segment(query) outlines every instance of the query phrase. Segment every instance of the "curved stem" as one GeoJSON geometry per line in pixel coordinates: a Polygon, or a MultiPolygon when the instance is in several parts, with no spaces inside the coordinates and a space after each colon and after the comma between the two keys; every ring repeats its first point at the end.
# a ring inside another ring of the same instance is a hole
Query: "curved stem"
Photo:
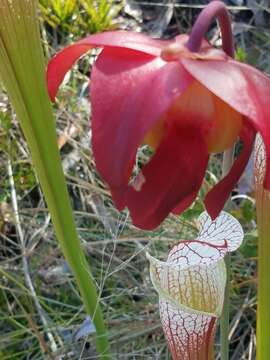
{"type": "Polygon", "coordinates": [[[192,29],[187,45],[188,49],[193,52],[198,52],[200,49],[202,41],[213,19],[217,18],[219,23],[222,37],[222,46],[225,53],[231,57],[234,57],[234,48],[232,30],[231,25],[230,16],[228,12],[224,3],[219,1],[213,1],[200,13],[192,29]]]}

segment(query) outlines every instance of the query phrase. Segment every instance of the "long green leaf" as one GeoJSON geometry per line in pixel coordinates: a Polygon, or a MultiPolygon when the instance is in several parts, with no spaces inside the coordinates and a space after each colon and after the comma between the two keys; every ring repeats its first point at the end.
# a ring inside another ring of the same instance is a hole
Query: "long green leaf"
{"type": "Polygon", "coordinates": [[[109,352],[109,347],[101,311],[98,302],[98,295],[83,251],[78,238],[62,168],[58,149],[53,115],[46,88],[44,59],[40,39],[35,0],[1,0],[0,7],[0,71],[1,79],[8,93],[19,120],[21,126],[31,152],[33,164],[36,170],[52,219],[57,237],[63,252],[73,272],[81,292],[87,312],[92,316],[97,332],[97,349],[101,359],[110,359],[109,352]]]}

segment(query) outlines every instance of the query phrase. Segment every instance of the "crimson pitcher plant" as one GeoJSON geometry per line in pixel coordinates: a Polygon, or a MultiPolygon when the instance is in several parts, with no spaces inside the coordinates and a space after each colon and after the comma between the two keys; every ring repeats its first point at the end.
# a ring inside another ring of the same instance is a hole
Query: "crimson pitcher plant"
{"type": "Polygon", "coordinates": [[[238,221],[228,213],[222,212],[213,222],[208,214],[204,211],[197,220],[199,231],[199,235],[195,240],[183,241],[172,247],[165,263],[148,254],[148,258],[150,262],[150,273],[153,284],[159,295],[159,306],[162,326],[174,360],[214,360],[214,337],[217,320],[222,311],[226,281],[226,267],[223,259],[227,252],[235,251],[241,245],[243,238],[243,231],[238,221]]]}

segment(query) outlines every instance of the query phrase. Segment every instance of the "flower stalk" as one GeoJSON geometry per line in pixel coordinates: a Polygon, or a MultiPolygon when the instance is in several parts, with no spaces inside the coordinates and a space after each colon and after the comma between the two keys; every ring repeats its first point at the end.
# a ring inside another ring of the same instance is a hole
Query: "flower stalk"
{"type": "Polygon", "coordinates": [[[42,47],[41,45],[37,17],[36,0],[2,0],[0,4],[0,69],[1,79],[7,91],[18,118],[31,153],[33,164],[35,168],[48,206],[58,241],[78,284],[87,312],[92,318],[96,328],[96,347],[101,359],[106,360],[110,359],[106,331],[99,303],[99,299],[91,273],[77,234],[58,149],[55,128],[55,124],[50,103],[47,92],[45,78],[45,67],[42,47]]]}
{"type": "Polygon", "coordinates": [[[267,275],[269,272],[269,265],[270,243],[269,239],[270,229],[270,193],[263,186],[263,181],[265,173],[266,159],[265,147],[260,136],[257,136],[255,147],[255,186],[257,217],[258,231],[259,235],[258,244],[258,280],[257,315],[257,347],[256,360],[268,360],[270,353],[270,344],[269,340],[270,336],[270,314],[269,310],[270,306],[270,283],[267,275]]]}
{"type": "MultiPolygon", "coordinates": [[[[233,58],[235,53],[233,39],[230,16],[226,8],[225,4],[219,1],[214,1],[208,5],[200,14],[192,29],[189,40],[187,45],[190,51],[199,51],[203,38],[209,27],[213,19],[217,18],[220,26],[222,41],[222,48],[227,55],[233,58]]],[[[227,278],[224,296],[224,304],[220,322],[220,344],[221,360],[229,360],[229,341],[228,337],[229,333],[229,322],[230,288],[230,254],[228,253],[225,257],[224,261],[225,261],[227,272],[227,278]]],[[[223,156],[222,177],[224,178],[229,172],[233,163],[234,146],[232,148],[225,151],[223,156]]]]}
{"type": "MultiPolygon", "coordinates": [[[[220,346],[221,360],[229,360],[229,333],[230,317],[229,319],[230,313],[230,272],[231,258],[229,253],[225,256],[224,260],[226,267],[227,274],[227,278],[224,296],[224,302],[222,314],[220,320],[220,346]]],[[[233,163],[234,151],[234,145],[232,148],[225,151],[223,155],[222,174],[223,178],[228,174],[231,168],[233,163]]],[[[229,201],[228,199],[227,204],[228,206],[229,201]]]]}
{"type": "Polygon", "coordinates": [[[217,19],[220,27],[222,40],[222,47],[225,53],[230,57],[234,57],[234,47],[230,16],[228,12],[224,3],[220,1],[212,1],[199,15],[192,29],[187,45],[188,49],[193,52],[198,52],[200,49],[202,41],[209,27],[214,19],[217,19]]]}

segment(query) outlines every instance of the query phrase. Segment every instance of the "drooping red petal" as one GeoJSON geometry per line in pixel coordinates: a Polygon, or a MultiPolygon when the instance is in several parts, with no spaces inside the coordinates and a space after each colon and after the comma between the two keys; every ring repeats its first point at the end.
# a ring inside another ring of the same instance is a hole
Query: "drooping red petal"
{"type": "Polygon", "coordinates": [[[237,62],[233,60],[221,61],[196,61],[188,59],[181,59],[181,62],[190,74],[215,94],[237,111],[246,117],[246,121],[249,120],[255,128],[261,135],[265,144],[267,164],[264,185],[270,191],[270,108],[269,104],[270,84],[270,79],[259,71],[248,65],[237,62]]]}
{"type": "MultiPolygon", "coordinates": [[[[104,49],[98,58],[92,72],[91,81],[93,147],[97,168],[101,175],[111,188],[119,188],[128,184],[138,146],[142,143],[145,135],[161,118],[168,109],[175,98],[185,90],[192,80],[182,66],[177,63],[167,63],[158,58],[150,59],[132,50],[126,49],[104,49]]],[[[122,208],[118,201],[117,206],[122,208]]]]}
{"type": "Polygon", "coordinates": [[[162,47],[171,42],[169,41],[156,40],[142,34],[134,32],[115,31],[113,32],[107,32],[91,35],[67,47],[58,53],[53,57],[48,66],[47,75],[47,81],[49,94],[51,99],[54,100],[59,87],[63,80],[66,73],[79,58],[85,53],[91,49],[97,47],[111,47],[132,49],[137,51],[154,57],[159,56],[162,47]]]}
{"type": "Polygon", "coordinates": [[[180,203],[176,205],[176,206],[171,212],[176,215],[179,215],[186,209],[195,201],[199,191],[200,187],[199,185],[190,195],[186,197],[184,201],[180,201],[180,203]]]}
{"type": "Polygon", "coordinates": [[[215,219],[223,208],[226,202],[229,197],[231,192],[238,181],[246,166],[252,151],[255,138],[255,131],[247,121],[241,133],[240,138],[243,143],[243,149],[241,153],[235,161],[228,175],[226,176],[216,185],[207,194],[204,202],[207,210],[212,219],[215,219]]]}
{"type": "Polygon", "coordinates": [[[125,204],[129,209],[134,224],[140,228],[151,229],[157,227],[176,206],[180,207],[182,202],[186,207],[190,204],[185,202],[195,190],[199,188],[202,182],[207,165],[208,159],[208,155],[207,146],[199,129],[195,128],[179,128],[174,124],[168,131],[153,157],[142,169],[142,174],[144,181],[139,192],[130,186],[127,191],[124,198],[125,204]]]}

